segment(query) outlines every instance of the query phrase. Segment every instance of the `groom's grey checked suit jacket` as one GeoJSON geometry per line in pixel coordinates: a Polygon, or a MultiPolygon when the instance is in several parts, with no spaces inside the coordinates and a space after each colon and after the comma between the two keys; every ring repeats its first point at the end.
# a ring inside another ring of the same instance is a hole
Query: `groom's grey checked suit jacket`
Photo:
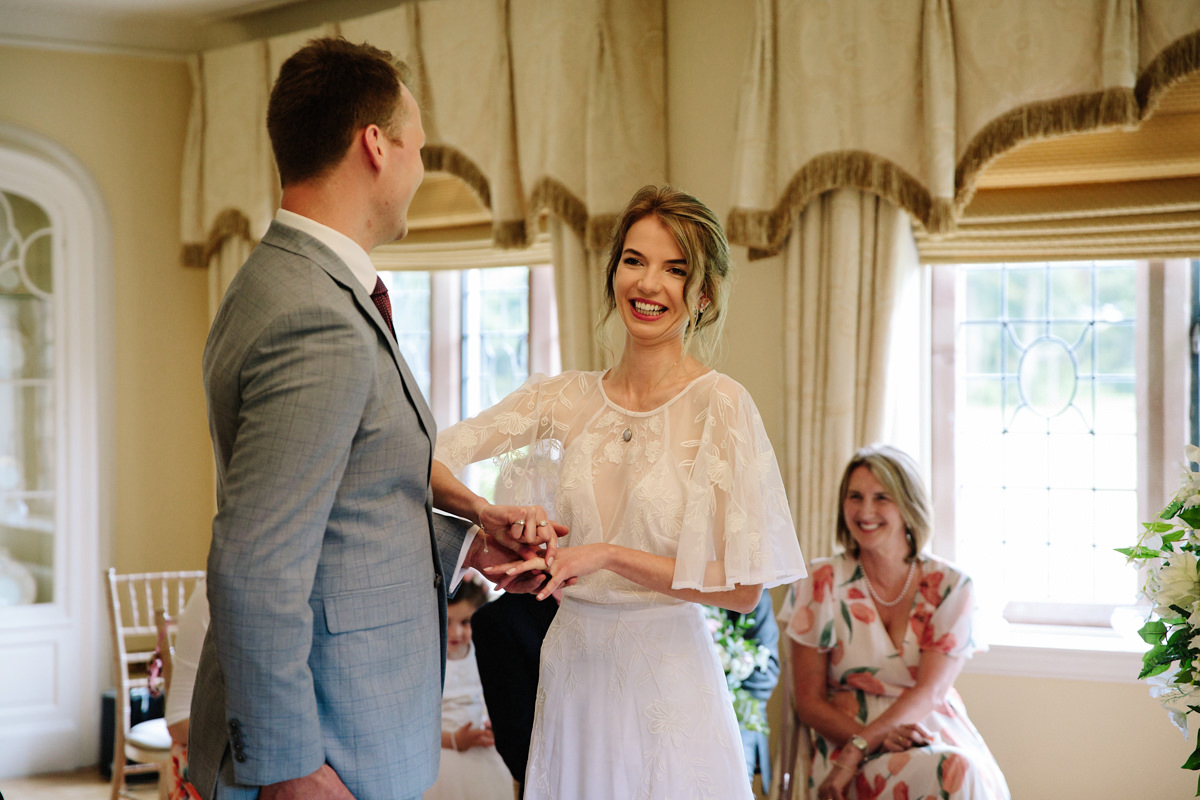
{"type": "MultiPolygon", "coordinates": [[[[213,323],[204,355],[203,370],[217,471],[218,506],[207,568],[211,623],[197,675],[189,742],[189,776],[203,796],[211,799],[221,769],[228,783],[258,786],[311,773],[328,761],[358,800],[396,800],[419,796],[435,779],[439,759],[441,678],[445,661],[445,580],[454,568],[468,526],[432,513],[429,480],[435,427],[432,417],[377,308],[345,263],[312,236],[275,222],[235,277],[213,323]]],[[[221,797],[253,796],[254,791],[221,789],[221,797]]]]}

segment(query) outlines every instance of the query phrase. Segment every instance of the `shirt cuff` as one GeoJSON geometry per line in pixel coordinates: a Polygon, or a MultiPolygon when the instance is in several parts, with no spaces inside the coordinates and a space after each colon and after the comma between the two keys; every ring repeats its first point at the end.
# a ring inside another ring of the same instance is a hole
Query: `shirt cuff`
{"type": "Polygon", "coordinates": [[[465,560],[476,534],[480,530],[477,525],[473,525],[466,534],[458,557],[453,575],[449,583],[448,594],[452,594],[457,590],[458,586],[467,570],[464,566],[465,560]]]}

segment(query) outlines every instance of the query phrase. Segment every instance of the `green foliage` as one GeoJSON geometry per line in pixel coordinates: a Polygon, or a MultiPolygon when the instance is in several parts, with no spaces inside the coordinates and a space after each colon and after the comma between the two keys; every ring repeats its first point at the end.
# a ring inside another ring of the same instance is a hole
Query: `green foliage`
{"type": "MultiPolygon", "coordinates": [[[[1200,684],[1197,661],[1200,656],[1200,625],[1193,626],[1192,620],[1200,620],[1200,521],[1200,475],[1186,465],[1181,488],[1155,519],[1142,525],[1143,531],[1135,545],[1116,549],[1132,564],[1136,564],[1146,578],[1141,593],[1154,605],[1154,616],[1139,629],[1138,634],[1149,647],[1143,656],[1139,679],[1146,679],[1155,686],[1153,693],[1165,707],[1173,723],[1187,736],[1189,732],[1187,713],[1200,713],[1200,684]]],[[[1200,746],[1199,742],[1182,767],[1200,772],[1200,746]]],[[[1200,450],[1190,445],[1186,449],[1188,462],[1196,462],[1200,450]]],[[[1199,779],[1196,794],[1200,797],[1199,779]]]]}

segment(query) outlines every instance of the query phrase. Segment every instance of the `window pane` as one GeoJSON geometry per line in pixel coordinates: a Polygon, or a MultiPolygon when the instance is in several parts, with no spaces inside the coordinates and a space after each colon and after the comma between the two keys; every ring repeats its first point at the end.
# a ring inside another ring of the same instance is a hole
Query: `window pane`
{"type": "Polygon", "coordinates": [[[388,287],[392,308],[393,323],[399,347],[426,401],[431,398],[431,330],[430,326],[431,288],[431,277],[429,272],[414,271],[380,272],[388,287]]]}
{"type": "Polygon", "coordinates": [[[1097,322],[1095,326],[1095,353],[1097,373],[1101,375],[1125,375],[1132,376],[1134,372],[1135,339],[1133,325],[1128,323],[1110,324],[1097,322]]]}
{"type": "Polygon", "coordinates": [[[1126,262],[1111,262],[1096,269],[1097,301],[1097,308],[1100,318],[1112,322],[1136,319],[1136,279],[1135,262],[1126,262]]]}
{"type": "Polygon", "coordinates": [[[1122,557],[1111,552],[1136,530],[1137,460],[1134,351],[1135,271],[1133,262],[962,266],[956,286],[968,289],[968,301],[958,304],[955,431],[956,505],[959,559],[982,586],[1000,587],[1009,602],[1126,603],[1135,595],[1136,572],[1113,567],[1122,557]],[[987,544],[974,541],[981,531],[991,535],[987,544]],[[979,312],[989,307],[998,310],[991,318],[979,312]]]}
{"type": "Polygon", "coordinates": [[[1006,279],[1003,283],[1007,290],[1006,301],[1007,316],[1012,320],[1037,319],[1044,317],[1045,311],[1045,301],[1046,275],[1043,269],[1023,266],[1005,268],[1006,279]]]}
{"type": "Polygon", "coordinates": [[[1002,275],[1001,270],[985,267],[978,267],[965,273],[964,288],[965,294],[964,320],[995,319],[1001,315],[1001,303],[1000,282],[1002,275]]]}
{"type": "Polygon", "coordinates": [[[31,600],[10,581],[0,585],[0,606],[28,602],[50,602],[54,600],[55,508],[55,351],[54,344],[52,239],[54,234],[45,211],[24,197],[0,192],[0,564],[10,559],[16,562],[14,569],[29,573],[36,582],[36,593],[31,600]]]}
{"type": "Polygon", "coordinates": [[[1003,328],[996,324],[974,324],[964,326],[963,344],[964,348],[964,370],[969,375],[998,374],[1002,372],[1001,360],[1003,352],[1000,346],[1001,338],[1004,334],[1003,328]]]}
{"type": "Polygon", "coordinates": [[[1095,427],[1098,432],[1136,434],[1136,410],[1135,389],[1134,380],[1124,380],[1095,381],[1095,427]]]}
{"type": "MultiPolygon", "coordinates": [[[[462,363],[461,404],[463,417],[471,416],[495,404],[521,385],[529,376],[529,270],[523,266],[464,271],[462,285],[462,363]]],[[[495,495],[499,467],[490,460],[471,465],[465,477],[466,483],[477,493],[503,501],[503,495],[495,495]]]]}
{"type": "Polygon", "coordinates": [[[529,271],[524,266],[481,270],[468,270],[463,273],[462,412],[464,417],[472,416],[493,405],[519,386],[528,378],[529,292],[529,271]]]}
{"type": "Polygon", "coordinates": [[[1090,319],[1091,303],[1091,286],[1092,270],[1086,265],[1077,265],[1063,264],[1050,273],[1051,299],[1051,312],[1057,319],[1090,319]]]}

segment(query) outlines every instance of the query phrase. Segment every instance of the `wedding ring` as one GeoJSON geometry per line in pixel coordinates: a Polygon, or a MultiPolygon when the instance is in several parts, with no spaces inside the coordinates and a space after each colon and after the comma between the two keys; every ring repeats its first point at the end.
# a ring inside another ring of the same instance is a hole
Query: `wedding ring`
{"type": "Polygon", "coordinates": [[[515,522],[511,524],[511,526],[524,525],[526,521],[522,519],[515,522]]]}
{"type": "Polygon", "coordinates": [[[537,522],[537,527],[544,527],[548,524],[546,520],[541,520],[537,522]]]}

